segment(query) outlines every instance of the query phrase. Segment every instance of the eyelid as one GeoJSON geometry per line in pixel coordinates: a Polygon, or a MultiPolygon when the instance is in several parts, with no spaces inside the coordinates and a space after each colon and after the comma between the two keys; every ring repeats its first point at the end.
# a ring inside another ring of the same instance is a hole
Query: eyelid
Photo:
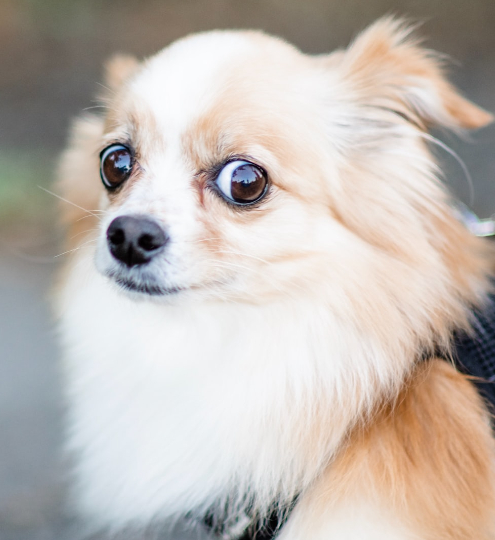
{"type": "Polygon", "coordinates": [[[103,155],[105,151],[112,147],[117,146],[121,146],[128,150],[133,158],[134,160],[136,156],[136,153],[134,148],[129,142],[120,140],[119,140],[112,140],[107,143],[105,143],[103,147],[99,152],[98,154],[101,161],[103,155]]]}
{"type": "Polygon", "coordinates": [[[114,143],[104,148],[100,153],[100,160],[103,161],[108,155],[110,153],[117,150],[121,149],[128,150],[131,155],[133,158],[133,154],[131,150],[125,145],[118,143],[114,143]]]}

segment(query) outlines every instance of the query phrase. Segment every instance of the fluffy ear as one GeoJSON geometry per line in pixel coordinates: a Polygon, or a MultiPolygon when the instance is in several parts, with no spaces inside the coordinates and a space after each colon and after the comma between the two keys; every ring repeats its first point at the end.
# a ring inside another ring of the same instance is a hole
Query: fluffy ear
{"type": "Polygon", "coordinates": [[[411,27],[402,21],[391,18],[385,18],[379,20],[358,36],[345,53],[341,65],[346,77],[351,83],[360,101],[365,100],[367,105],[373,105],[392,110],[423,128],[433,125],[451,128],[461,128],[476,129],[486,125],[492,121],[492,115],[467,100],[446,80],[439,56],[420,46],[418,40],[411,36],[411,27]]]}
{"type": "Polygon", "coordinates": [[[119,89],[125,81],[129,79],[137,70],[140,64],[136,58],[130,55],[125,55],[119,54],[110,58],[105,65],[105,81],[108,88],[114,91],[119,89]]]}

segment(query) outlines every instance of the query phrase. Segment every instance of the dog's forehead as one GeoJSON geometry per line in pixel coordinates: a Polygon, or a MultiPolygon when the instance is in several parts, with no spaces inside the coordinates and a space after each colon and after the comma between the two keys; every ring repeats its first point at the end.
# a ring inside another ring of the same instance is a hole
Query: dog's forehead
{"type": "Polygon", "coordinates": [[[314,71],[311,59],[291,45],[277,38],[255,31],[216,31],[191,36],[178,41],[147,61],[132,80],[128,89],[130,99],[124,100],[124,115],[127,119],[128,131],[137,134],[133,138],[143,161],[174,156],[186,161],[188,169],[196,171],[205,169],[233,155],[257,156],[260,161],[285,160],[281,154],[294,155],[286,136],[288,130],[295,133],[292,138],[295,145],[300,127],[297,115],[304,116],[306,125],[310,123],[311,114],[305,114],[315,103],[311,86],[314,71]]]}
{"type": "Polygon", "coordinates": [[[248,33],[216,31],[187,37],[173,44],[148,61],[132,83],[130,90],[152,112],[159,127],[168,133],[174,132],[178,134],[183,131],[190,122],[208,108],[225,85],[226,80],[233,69],[261,49],[258,40],[248,33]]]}

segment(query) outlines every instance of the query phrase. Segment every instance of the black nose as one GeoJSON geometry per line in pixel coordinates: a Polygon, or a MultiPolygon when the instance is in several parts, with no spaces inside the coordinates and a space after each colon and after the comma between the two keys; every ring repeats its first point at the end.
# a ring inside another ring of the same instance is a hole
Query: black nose
{"type": "Polygon", "coordinates": [[[112,221],[107,231],[107,240],[110,251],[115,258],[121,261],[130,267],[147,263],[157,254],[162,251],[169,239],[158,223],[146,217],[126,215],[118,217],[112,221]]]}

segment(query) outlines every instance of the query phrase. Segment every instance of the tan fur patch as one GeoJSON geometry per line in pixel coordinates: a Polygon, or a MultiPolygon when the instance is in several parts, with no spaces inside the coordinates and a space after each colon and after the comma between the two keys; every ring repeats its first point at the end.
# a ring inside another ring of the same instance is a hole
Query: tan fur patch
{"type": "Polygon", "coordinates": [[[332,506],[342,500],[351,499],[357,494],[363,495],[394,514],[414,533],[424,540],[490,540],[494,532],[495,502],[493,490],[494,447],[488,417],[480,398],[472,385],[443,360],[421,364],[411,376],[395,402],[384,405],[369,424],[355,429],[341,455],[328,469],[304,504],[308,509],[308,532],[315,528],[332,506]]]}
{"type": "MultiPolygon", "coordinates": [[[[289,189],[292,195],[308,200],[316,191],[310,183],[303,184],[290,182],[291,177],[304,177],[304,173],[315,169],[316,155],[306,143],[316,130],[314,110],[309,110],[312,105],[308,97],[298,98],[297,83],[310,73],[312,63],[298,52],[290,50],[291,70],[287,69],[287,58],[278,66],[263,63],[258,56],[244,62],[242,66],[231,66],[220,91],[213,104],[185,132],[182,139],[184,153],[193,170],[200,171],[221,163],[234,155],[251,157],[271,173],[271,181],[280,189],[289,189]],[[296,108],[294,99],[299,100],[296,108]]],[[[256,40],[267,39],[255,34],[256,40]]]]}

